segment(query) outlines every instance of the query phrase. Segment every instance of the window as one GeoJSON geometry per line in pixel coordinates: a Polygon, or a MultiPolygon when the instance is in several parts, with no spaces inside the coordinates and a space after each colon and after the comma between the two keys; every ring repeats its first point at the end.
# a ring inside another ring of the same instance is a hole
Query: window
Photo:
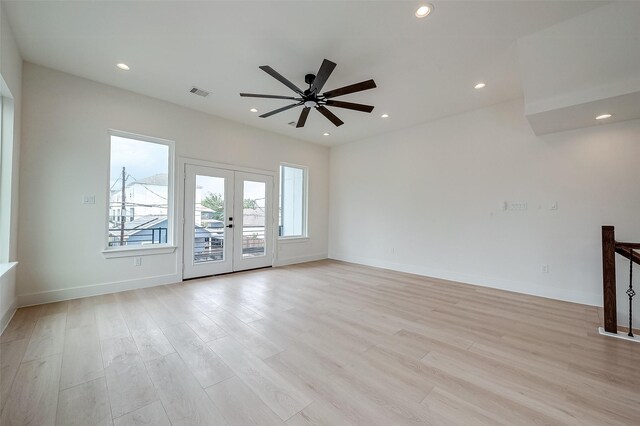
{"type": "Polygon", "coordinates": [[[279,237],[307,237],[307,169],[303,167],[291,165],[281,165],[280,170],[280,190],[279,237]]]}
{"type": "Polygon", "coordinates": [[[13,136],[14,108],[13,100],[9,95],[8,91],[1,92],[3,88],[6,89],[6,84],[0,75],[0,273],[7,270],[2,268],[2,264],[8,263],[12,260],[10,254],[10,249],[13,237],[11,227],[11,222],[13,201],[15,198],[13,177],[16,172],[16,168],[17,164],[14,163],[14,150],[13,146],[14,142],[13,136]]]}
{"type": "Polygon", "coordinates": [[[172,212],[172,186],[173,142],[117,132],[111,132],[110,145],[109,213],[107,247],[111,249],[123,247],[130,248],[153,245],[171,244],[172,212]]]}

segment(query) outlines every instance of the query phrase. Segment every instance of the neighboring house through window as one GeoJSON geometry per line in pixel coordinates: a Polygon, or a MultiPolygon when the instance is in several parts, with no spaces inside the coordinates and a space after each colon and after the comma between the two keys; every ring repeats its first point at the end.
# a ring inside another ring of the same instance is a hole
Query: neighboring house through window
{"type": "Polygon", "coordinates": [[[153,244],[170,244],[172,224],[172,186],[173,142],[164,140],[112,131],[111,136],[111,148],[109,194],[109,222],[107,239],[109,248],[153,244]]]}

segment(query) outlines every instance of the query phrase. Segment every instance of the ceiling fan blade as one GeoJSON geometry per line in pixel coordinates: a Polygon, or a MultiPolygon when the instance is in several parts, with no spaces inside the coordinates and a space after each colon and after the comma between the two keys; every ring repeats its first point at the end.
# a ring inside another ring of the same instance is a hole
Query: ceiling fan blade
{"type": "Polygon", "coordinates": [[[284,111],[293,108],[297,106],[302,105],[302,101],[298,103],[293,104],[274,110],[259,116],[261,118],[266,118],[273,115],[284,111]]]}
{"type": "Polygon", "coordinates": [[[311,87],[311,91],[315,91],[316,93],[320,93],[320,92],[336,66],[336,64],[326,59],[324,59],[311,87]]]}
{"type": "Polygon", "coordinates": [[[240,96],[243,97],[265,98],[274,99],[283,99],[294,100],[298,100],[301,98],[289,97],[291,96],[270,95],[262,94],[244,93],[240,93],[240,96]]]}
{"type": "Polygon", "coordinates": [[[299,128],[304,127],[305,124],[310,111],[310,107],[304,107],[301,112],[299,119],[296,125],[296,128],[299,128]]]}
{"type": "Polygon", "coordinates": [[[323,94],[326,99],[366,90],[372,89],[377,87],[373,79],[369,80],[358,83],[340,88],[329,91],[323,94]]]}
{"type": "Polygon", "coordinates": [[[325,105],[330,106],[354,110],[362,112],[371,113],[374,108],[374,106],[367,105],[355,103],[332,100],[327,100],[325,105]]]}
{"type": "Polygon", "coordinates": [[[333,113],[323,106],[319,106],[315,108],[337,127],[343,124],[345,123],[337,117],[333,113]]]}
{"type": "Polygon", "coordinates": [[[269,66],[262,66],[258,67],[288,87],[292,90],[301,95],[303,91],[290,81],[281,75],[279,73],[269,66]]]}

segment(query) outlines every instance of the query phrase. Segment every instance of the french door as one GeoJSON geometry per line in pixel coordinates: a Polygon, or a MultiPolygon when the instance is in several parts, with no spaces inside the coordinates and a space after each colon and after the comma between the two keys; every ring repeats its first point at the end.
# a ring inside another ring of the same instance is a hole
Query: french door
{"type": "Polygon", "coordinates": [[[273,176],[187,164],[185,168],[184,244],[184,279],[258,268],[272,265],[273,251],[273,217],[272,210],[273,176]]]}

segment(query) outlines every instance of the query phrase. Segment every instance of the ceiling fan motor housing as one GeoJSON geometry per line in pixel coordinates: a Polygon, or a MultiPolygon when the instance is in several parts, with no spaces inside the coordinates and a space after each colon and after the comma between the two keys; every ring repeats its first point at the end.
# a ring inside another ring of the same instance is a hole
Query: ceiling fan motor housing
{"type": "Polygon", "coordinates": [[[312,85],[316,77],[314,74],[306,74],[305,77],[305,83],[312,85]]]}

